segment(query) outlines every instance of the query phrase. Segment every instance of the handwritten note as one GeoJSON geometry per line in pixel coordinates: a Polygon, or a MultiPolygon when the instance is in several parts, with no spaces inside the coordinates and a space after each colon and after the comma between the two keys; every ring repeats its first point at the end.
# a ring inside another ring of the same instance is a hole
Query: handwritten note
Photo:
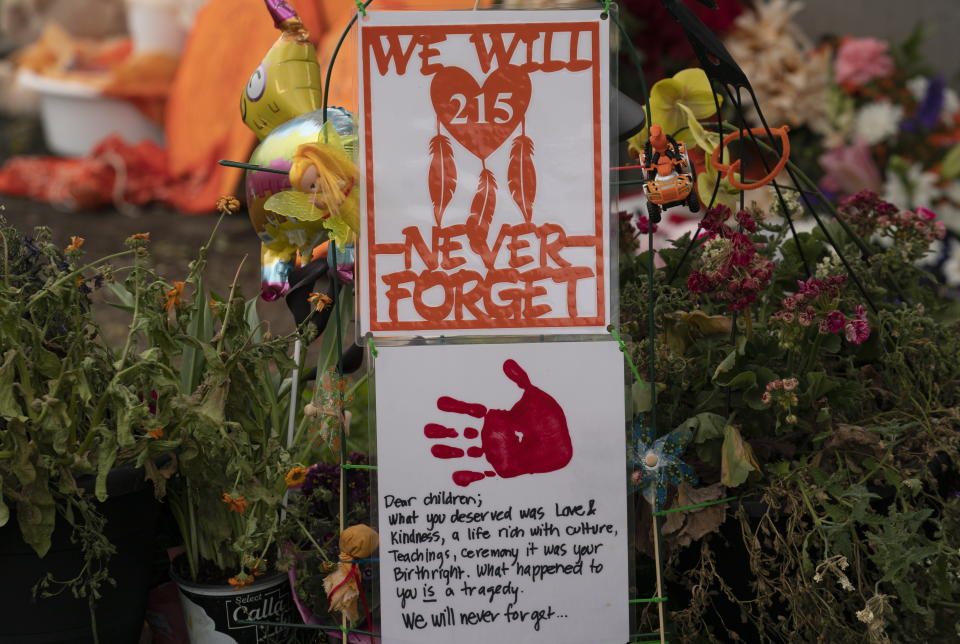
{"type": "Polygon", "coordinates": [[[377,377],[381,610],[384,643],[445,643],[533,642],[601,644],[626,641],[628,633],[626,485],[623,440],[622,359],[614,343],[570,343],[381,347],[375,366],[377,377]]]}

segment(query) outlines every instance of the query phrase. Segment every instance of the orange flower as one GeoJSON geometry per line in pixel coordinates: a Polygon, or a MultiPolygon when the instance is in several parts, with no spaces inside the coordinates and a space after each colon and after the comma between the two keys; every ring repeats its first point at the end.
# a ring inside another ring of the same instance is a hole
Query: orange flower
{"type": "Polygon", "coordinates": [[[285,481],[288,488],[299,488],[304,482],[308,471],[307,468],[300,466],[295,466],[289,470],[285,476],[285,481]]]}
{"type": "Polygon", "coordinates": [[[68,252],[73,251],[77,251],[84,245],[85,239],[81,237],[77,236],[70,236],[70,244],[64,250],[68,252]]]}
{"type": "Polygon", "coordinates": [[[166,311],[170,311],[175,307],[179,308],[182,304],[181,300],[183,293],[185,283],[181,281],[173,281],[173,288],[165,293],[166,301],[164,307],[166,311]]]}
{"type": "Polygon", "coordinates": [[[324,294],[316,292],[311,292],[308,297],[308,301],[314,304],[315,310],[318,312],[322,312],[325,308],[333,302],[332,298],[324,294]]]}
{"type": "Polygon", "coordinates": [[[223,214],[233,214],[239,211],[240,208],[240,204],[238,199],[232,195],[226,195],[219,198],[216,203],[216,207],[217,211],[223,214]]]}
{"type": "Polygon", "coordinates": [[[233,496],[228,493],[224,493],[221,500],[228,505],[231,511],[241,514],[245,514],[248,504],[248,503],[242,495],[233,496]]]}
{"type": "Polygon", "coordinates": [[[165,433],[163,427],[158,425],[153,429],[147,432],[148,436],[155,439],[159,439],[163,438],[165,433]]]}
{"type": "Polygon", "coordinates": [[[236,590],[241,588],[252,583],[254,579],[251,575],[241,572],[234,577],[228,578],[228,583],[236,590]]]}

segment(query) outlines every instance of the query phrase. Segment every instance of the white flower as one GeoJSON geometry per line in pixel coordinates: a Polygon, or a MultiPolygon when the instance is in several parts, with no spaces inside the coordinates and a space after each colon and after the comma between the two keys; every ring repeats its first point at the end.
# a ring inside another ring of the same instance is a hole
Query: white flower
{"type": "Polygon", "coordinates": [[[870,624],[875,621],[875,616],[873,612],[867,608],[856,612],[856,616],[858,620],[869,625],[870,624]]]}
{"type": "Polygon", "coordinates": [[[907,81],[906,86],[916,101],[921,101],[926,94],[927,89],[929,85],[929,80],[923,76],[916,76],[907,81]]]}
{"type": "Polygon", "coordinates": [[[863,106],[856,114],[854,124],[854,138],[864,142],[869,145],[873,145],[889,139],[898,132],[900,122],[904,111],[902,106],[881,102],[874,102],[863,106]]]}
{"type": "Polygon", "coordinates": [[[940,195],[940,191],[936,185],[940,178],[935,173],[924,171],[920,163],[914,163],[907,168],[906,176],[902,177],[898,173],[890,172],[884,187],[883,199],[902,209],[922,207],[931,208],[933,203],[940,195]]]}
{"type": "Polygon", "coordinates": [[[947,285],[951,287],[960,286],[960,244],[954,240],[951,240],[951,244],[948,253],[948,258],[941,268],[944,274],[947,285]]]}
{"type": "Polygon", "coordinates": [[[943,107],[941,113],[941,121],[945,124],[949,125],[952,124],[954,115],[960,110],[960,99],[957,94],[953,89],[948,87],[945,91],[943,107]]]}

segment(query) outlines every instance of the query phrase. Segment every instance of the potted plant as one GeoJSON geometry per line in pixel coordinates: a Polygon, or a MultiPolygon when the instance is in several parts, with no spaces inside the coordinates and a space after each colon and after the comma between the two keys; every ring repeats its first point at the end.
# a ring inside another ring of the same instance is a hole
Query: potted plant
{"type": "Polygon", "coordinates": [[[166,405],[177,378],[161,349],[140,347],[137,340],[144,324],[166,325],[162,303],[157,312],[136,311],[122,350],[105,343],[89,295],[124,272],[130,288],[142,287],[148,234],[129,237],[126,250],[91,261],[83,260],[83,238],[73,237],[66,249],[55,247],[48,228],[37,228],[32,237],[23,236],[0,217],[0,489],[0,557],[7,581],[0,597],[9,618],[0,622],[0,638],[21,641],[85,640],[130,641],[139,636],[152,569],[154,526],[158,508],[152,497],[163,494],[163,477],[170,472],[172,442],[163,437],[163,428],[171,422],[172,410],[166,405]]]}
{"type": "MultiPolygon", "coordinates": [[[[636,256],[632,228],[625,228],[624,274],[635,276],[624,286],[621,310],[632,338],[628,345],[639,374],[647,374],[654,359],[657,378],[657,410],[653,410],[645,381],[634,389],[641,424],[649,427],[654,412],[659,430],[687,448],[682,456],[700,482],[675,470],[671,506],[709,505],[669,515],[663,527],[673,636],[685,641],[907,641],[922,634],[927,641],[946,641],[955,636],[960,565],[956,557],[960,454],[957,432],[960,423],[960,323],[946,315],[949,303],[940,298],[935,279],[916,265],[945,230],[929,210],[902,210],[868,192],[844,200],[826,227],[792,237],[782,212],[754,207],[736,212],[723,205],[707,210],[697,239],[686,235],[657,252],[664,265],[654,270],[656,354],[649,353],[647,252],[636,256]],[[863,254],[853,231],[869,244],[870,255],[863,254]],[[740,498],[723,506],[708,503],[731,496],[740,498]],[[842,265],[842,254],[863,290],[842,265]]],[[[634,444],[638,483],[647,477],[641,458],[652,446],[641,440],[634,444]]],[[[657,628],[655,614],[645,613],[647,631],[657,628]]],[[[792,212],[800,211],[795,200],[787,199],[792,212]]]]}
{"type": "MultiPolygon", "coordinates": [[[[291,419],[295,427],[302,426],[303,404],[292,397],[290,372],[296,367],[290,355],[295,335],[274,336],[257,317],[256,299],[246,300],[236,279],[225,297],[207,293],[202,279],[206,244],[183,281],[172,282],[163,294],[169,306],[169,324],[150,326],[146,331],[153,345],[167,347],[176,359],[178,375],[171,395],[163,400],[175,417],[165,431],[177,447],[178,473],[168,482],[166,496],[183,538],[184,553],[172,562],[171,575],[179,588],[191,642],[205,642],[215,631],[240,642],[257,642],[268,636],[291,637],[284,626],[271,627],[246,622],[289,622],[297,618],[286,575],[276,570],[277,540],[288,475],[297,463],[312,461],[313,438],[305,431],[289,433],[291,419]]],[[[120,287],[115,291],[124,307],[135,307],[146,295],[120,287]]]]}

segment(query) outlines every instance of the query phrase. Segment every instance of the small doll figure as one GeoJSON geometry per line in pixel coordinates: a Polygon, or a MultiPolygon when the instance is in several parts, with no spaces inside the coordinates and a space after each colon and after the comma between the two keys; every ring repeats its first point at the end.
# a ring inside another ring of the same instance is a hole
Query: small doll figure
{"type": "Polygon", "coordinates": [[[359,232],[359,170],[348,152],[340,143],[339,137],[328,129],[320,138],[327,138],[326,142],[300,144],[293,156],[289,176],[293,190],[283,191],[271,196],[264,205],[266,209],[295,220],[304,221],[316,221],[329,231],[329,235],[341,249],[347,246],[359,232]]]}

